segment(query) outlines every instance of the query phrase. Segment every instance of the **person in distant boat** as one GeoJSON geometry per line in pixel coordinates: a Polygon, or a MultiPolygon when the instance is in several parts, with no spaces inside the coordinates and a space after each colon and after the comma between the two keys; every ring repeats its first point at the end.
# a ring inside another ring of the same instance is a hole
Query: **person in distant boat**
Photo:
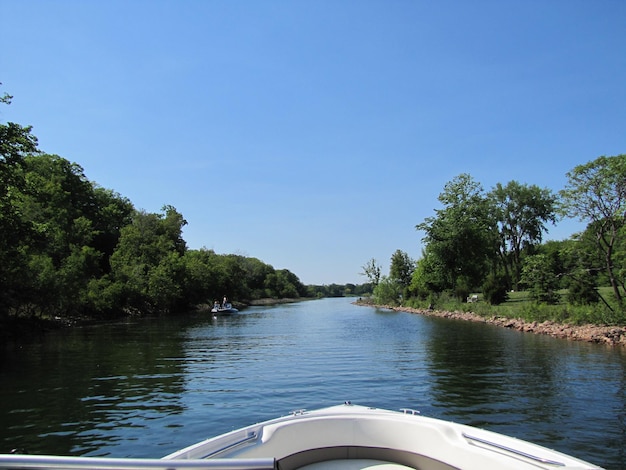
{"type": "Polygon", "coordinates": [[[220,305],[219,302],[220,301],[216,300],[214,302],[214,307],[212,308],[217,309],[221,306],[220,305]]]}
{"type": "Polygon", "coordinates": [[[227,308],[226,307],[228,300],[227,301],[227,296],[224,296],[223,298],[223,302],[222,304],[223,308],[227,308]]]}

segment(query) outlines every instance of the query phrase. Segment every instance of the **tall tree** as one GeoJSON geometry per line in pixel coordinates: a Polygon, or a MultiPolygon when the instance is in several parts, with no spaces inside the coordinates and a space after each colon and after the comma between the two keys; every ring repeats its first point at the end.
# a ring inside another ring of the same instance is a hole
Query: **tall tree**
{"type": "Polygon", "coordinates": [[[121,226],[128,224],[132,205],[127,201],[95,187],[85,176],[80,166],[56,155],[39,154],[27,156],[23,159],[23,175],[24,183],[21,191],[14,197],[13,206],[20,215],[21,222],[29,228],[29,234],[20,238],[21,245],[19,251],[25,259],[24,268],[28,279],[22,280],[23,304],[45,313],[61,316],[74,313],[87,314],[95,294],[91,292],[92,282],[110,271],[108,259],[117,243],[121,226]]]}
{"type": "Polygon", "coordinates": [[[416,263],[416,267],[413,273],[410,288],[411,293],[424,300],[430,293],[436,292],[440,292],[446,289],[447,285],[445,269],[441,263],[439,257],[432,253],[427,245],[422,251],[422,257],[416,263]]]}
{"type": "Polygon", "coordinates": [[[408,288],[411,283],[412,278],[415,267],[415,261],[409,257],[407,253],[399,249],[394,252],[391,258],[390,269],[390,279],[398,284],[402,290],[408,288]]]}
{"type": "Polygon", "coordinates": [[[489,195],[495,207],[495,215],[497,222],[500,236],[499,253],[507,275],[516,289],[521,276],[521,256],[524,249],[541,243],[543,234],[546,230],[546,222],[556,222],[556,196],[548,189],[543,189],[535,185],[530,186],[521,184],[516,181],[510,181],[505,187],[498,183],[489,195]]]}
{"type": "Polygon", "coordinates": [[[496,255],[497,233],[491,207],[481,185],[468,174],[461,174],[446,184],[438,199],[443,205],[442,209],[435,210],[437,216],[426,218],[422,223],[417,225],[416,229],[425,232],[424,240],[431,261],[429,265],[438,267],[437,274],[445,274],[444,288],[458,290],[458,297],[463,297],[463,292],[480,286],[496,255]]]}
{"type": "Polygon", "coordinates": [[[135,213],[132,223],[122,229],[119,245],[111,257],[112,276],[115,282],[125,286],[125,303],[129,308],[146,313],[168,313],[180,308],[185,302],[183,284],[185,280],[185,272],[183,258],[186,248],[181,235],[183,226],[187,223],[180,214],[171,206],[163,206],[163,214],[156,214],[139,211],[135,213]]]}
{"type": "MultiPolygon", "coordinates": [[[[26,157],[37,152],[37,139],[31,132],[31,126],[24,127],[12,122],[0,123],[0,287],[0,316],[6,315],[19,304],[19,292],[23,290],[26,260],[23,254],[19,249],[24,240],[30,237],[30,227],[22,221],[21,215],[14,204],[24,186],[24,178],[23,165],[26,157]]],[[[4,92],[0,98],[0,103],[10,105],[12,96],[4,92]]]]}
{"type": "Polygon", "coordinates": [[[624,276],[616,266],[614,262],[615,249],[618,243],[620,232],[626,223],[626,154],[615,156],[601,156],[594,160],[585,164],[577,166],[567,174],[568,182],[566,186],[560,193],[565,214],[587,222],[589,227],[595,234],[597,246],[603,257],[604,267],[615,296],[619,304],[623,304],[623,299],[626,292],[624,276]]]}
{"type": "Polygon", "coordinates": [[[373,287],[376,287],[380,281],[381,275],[381,267],[376,260],[377,259],[371,258],[366,264],[361,267],[363,271],[359,274],[366,276],[369,280],[373,287]]]}
{"type": "Polygon", "coordinates": [[[543,254],[526,257],[522,270],[522,276],[521,281],[526,284],[531,298],[538,302],[552,304],[559,302],[559,294],[557,293],[558,285],[558,279],[554,272],[554,268],[548,256],[543,254]]]}

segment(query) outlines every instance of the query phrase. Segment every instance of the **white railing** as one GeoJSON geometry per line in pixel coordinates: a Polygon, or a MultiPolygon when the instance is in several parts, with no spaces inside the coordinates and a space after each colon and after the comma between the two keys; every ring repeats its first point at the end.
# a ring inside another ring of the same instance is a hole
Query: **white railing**
{"type": "Polygon", "coordinates": [[[110,470],[176,470],[180,469],[207,470],[276,470],[275,460],[270,458],[252,459],[152,459],[116,458],[76,457],[30,455],[14,454],[0,454],[0,469],[49,470],[85,470],[89,469],[110,470]]]}

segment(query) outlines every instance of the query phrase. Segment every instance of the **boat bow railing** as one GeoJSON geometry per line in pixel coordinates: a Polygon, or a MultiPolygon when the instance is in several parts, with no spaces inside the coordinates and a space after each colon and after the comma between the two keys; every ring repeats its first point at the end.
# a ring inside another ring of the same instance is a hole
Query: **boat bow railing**
{"type": "Polygon", "coordinates": [[[565,466],[565,463],[548,459],[546,458],[536,456],[501,444],[492,442],[488,440],[469,435],[466,433],[462,433],[463,437],[467,439],[471,443],[477,443],[510,453],[519,456],[532,460],[532,461],[550,465],[562,467],[565,466]]]}
{"type": "Polygon", "coordinates": [[[85,470],[89,469],[110,470],[224,470],[277,470],[275,459],[269,458],[241,459],[146,459],[124,458],[76,457],[10,454],[0,455],[0,469],[47,470],[85,470]]]}

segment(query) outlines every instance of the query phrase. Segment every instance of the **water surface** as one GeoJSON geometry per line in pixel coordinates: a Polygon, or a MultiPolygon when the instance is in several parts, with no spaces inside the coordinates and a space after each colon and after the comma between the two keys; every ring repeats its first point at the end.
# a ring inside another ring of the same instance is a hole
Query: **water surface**
{"type": "Polygon", "coordinates": [[[312,409],[346,402],[392,409],[407,407],[418,409],[425,415],[475,425],[545,445],[613,469],[626,468],[626,390],[625,357],[622,349],[563,340],[508,330],[493,326],[350,305],[350,299],[326,299],[272,307],[252,307],[232,316],[213,319],[208,314],[191,314],[173,318],[133,320],[53,332],[23,345],[7,345],[0,353],[0,452],[22,447],[30,453],[128,457],[159,457],[204,438],[301,408],[312,409]]]}

